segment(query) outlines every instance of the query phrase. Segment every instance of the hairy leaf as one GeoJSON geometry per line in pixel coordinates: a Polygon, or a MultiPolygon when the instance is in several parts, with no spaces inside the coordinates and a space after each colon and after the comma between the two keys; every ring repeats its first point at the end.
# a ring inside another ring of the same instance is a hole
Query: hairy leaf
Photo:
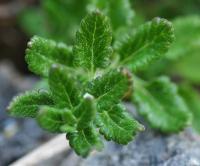
{"type": "Polygon", "coordinates": [[[170,75],[174,76],[178,76],[182,78],[186,79],[193,83],[198,84],[200,81],[200,76],[199,72],[200,68],[199,62],[200,64],[200,58],[199,54],[200,48],[200,17],[196,15],[190,15],[188,16],[184,16],[174,19],[172,23],[173,23],[174,31],[176,39],[166,54],[166,58],[160,60],[149,67],[144,71],[143,70],[142,76],[144,75],[150,78],[155,75],[159,75],[164,72],[170,75]]]}
{"type": "Polygon", "coordinates": [[[154,18],[153,20],[149,22],[142,25],[138,28],[130,35],[126,37],[123,41],[118,43],[117,49],[119,53],[121,59],[121,63],[126,65],[134,71],[143,69],[144,68],[151,63],[158,59],[163,57],[166,52],[168,51],[169,47],[174,39],[174,33],[172,25],[170,22],[164,19],[160,18],[154,18]]]}
{"type": "Polygon", "coordinates": [[[78,86],[76,81],[72,74],[67,71],[69,70],[67,70],[61,66],[57,65],[53,65],[50,70],[49,75],[49,84],[52,94],[57,106],[61,108],[66,108],[73,109],[73,107],[77,105],[80,101],[79,95],[80,91],[78,90],[78,86]]]}
{"type": "Polygon", "coordinates": [[[60,110],[55,108],[49,107],[45,106],[47,107],[41,107],[37,116],[37,121],[41,128],[42,128],[48,131],[52,132],[61,133],[62,131],[61,132],[61,128],[65,123],[65,122],[63,118],[63,111],[65,110],[60,110]]]}
{"type": "Polygon", "coordinates": [[[77,130],[76,129],[74,126],[67,124],[65,124],[60,127],[60,131],[64,133],[72,133],[77,130]]]}
{"type": "Polygon", "coordinates": [[[72,148],[76,151],[76,153],[84,157],[86,157],[89,153],[90,151],[94,149],[98,149],[100,150],[102,146],[102,141],[101,143],[100,137],[93,125],[93,123],[96,117],[96,110],[93,97],[89,95],[85,95],[83,100],[81,104],[79,106],[75,108],[74,112],[73,112],[77,119],[77,128],[76,132],[71,132],[67,134],[67,138],[69,139],[69,143],[72,148]]]}
{"type": "Polygon", "coordinates": [[[54,103],[50,94],[45,91],[27,91],[27,92],[18,96],[13,99],[8,108],[8,111],[11,116],[20,117],[29,117],[34,118],[37,116],[39,107],[42,106],[49,105],[53,105],[54,103]]]}
{"type": "Polygon", "coordinates": [[[86,96],[87,97],[83,99],[82,103],[80,103],[80,104],[76,109],[75,107],[74,114],[78,119],[77,126],[77,130],[82,130],[89,127],[94,120],[96,115],[96,110],[93,98],[89,96],[88,97],[86,96]]]}
{"type": "Polygon", "coordinates": [[[133,11],[131,8],[131,6],[129,0],[100,0],[102,1],[96,0],[91,0],[91,4],[89,5],[93,8],[91,9],[97,8],[104,12],[107,16],[108,15],[111,21],[112,27],[113,29],[117,29],[131,24],[133,21],[134,12],[133,11]]]}
{"type": "Polygon", "coordinates": [[[72,133],[68,134],[67,133],[67,138],[69,141],[70,146],[74,149],[77,154],[83,156],[81,157],[86,157],[89,153],[90,151],[94,149],[101,150],[103,146],[103,144],[101,140],[100,139],[99,135],[93,127],[90,127],[86,128],[77,132],[72,133]]]}
{"type": "Polygon", "coordinates": [[[122,105],[118,104],[119,105],[115,105],[108,110],[105,110],[99,113],[98,120],[98,121],[100,128],[100,133],[104,135],[107,140],[112,140],[120,144],[126,144],[130,142],[134,137],[138,131],[143,131],[144,129],[144,127],[131,117],[132,116],[128,114],[125,109],[122,105]]]}
{"type": "Polygon", "coordinates": [[[69,46],[68,48],[64,43],[57,43],[52,40],[50,40],[35,36],[31,40],[28,44],[28,48],[26,51],[26,60],[28,64],[29,69],[33,72],[39,75],[47,77],[48,75],[49,70],[51,66],[51,65],[57,63],[66,66],[72,66],[73,63],[72,50],[69,46]]]}
{"type": "Polygon", "coordinates": [[[199,123],[200,119],[200,96],[199,94],[195,89],[188,85],[182,85],[179,90],[180,95],[182,96],[184,100],[187,105],[193,116],[193,120],[192,124],[193,128],[197,130],[200,134],[200,127],[199,123]]]}
{"type": "Polygon", "coordinates": [[[176,132],[182,129],[186,126],[191,123],[191,115],[185,103],[181,97],[179,96],[176,85],[171,82],[170,81],[167,77],[161,77],[149,83],[144,87],[139,87],[135,88],[134,99],[137,105],[139,113],[144,116],[151,126],[156,129],[160,130],[163,132],[176,132]]]}
{"type": "Polygon", "coordinates": [[[128,78],[120,71],[115,70],[111,70],[103,75],[98,77],[89,83],[88,88],[88,92],[94,96],[97,100],[97,106],[98,110],[109,109],[114,104],[116,104],[120,102],[120,101],[128,90],[129,86],[128,78]]]}
{"type": "Polygon", "coordinates": [[[72,110],[69,110],[65,108],[62,112],[62,118],[65,122],[65,125],[69,126],[74,127],[76,126],[77,120],[72,110]]]}
{"type": "Polygon", "coordinates": [[[80,66],[90,71],[94,72],[96,68],[100,68],[104,67],[107,63],[107,59],[108,59],[111,53],[111,49],[110,46],[112,38],[110,25],[107,17],[106,17],[99,12],[97,11],[96,11],[89,14],[82,20],[79,31],[77,31],[76,38],[76,40],[74,48],[75,61],[77,66],[80,66]]]}

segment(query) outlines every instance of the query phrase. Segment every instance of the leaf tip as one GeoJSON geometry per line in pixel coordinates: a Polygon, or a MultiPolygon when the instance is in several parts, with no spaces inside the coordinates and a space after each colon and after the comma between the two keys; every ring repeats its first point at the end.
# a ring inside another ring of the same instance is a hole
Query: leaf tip
{"type": "Polygon", "coordinates": [[[61,67],[57,64],[52,64],[50,69],[49,72],[50,74],[55,72],[56,73],[60,68],[61,67]]]}
{"type": "Polygon", "coordinates": [[[93,100],[94,98],[94,96],[88,93],[85,93],[83,97],[84,99],[89,100],[93,100]]]}
{"type": "Polygon", "coordinates": [[[145,126],[141,124],[139,124],[138,127],[138,131],[142,132],[145,131],[145,126]]]}
{"type": "Polygon", "coordinates": [[[60,67],[56,64],[54,64],[50,67],[53,69],[58,69],[60,67]]]}

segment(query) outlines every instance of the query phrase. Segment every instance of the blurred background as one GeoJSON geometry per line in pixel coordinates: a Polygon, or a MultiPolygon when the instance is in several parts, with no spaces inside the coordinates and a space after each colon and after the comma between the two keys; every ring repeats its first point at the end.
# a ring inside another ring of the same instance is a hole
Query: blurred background
{"type": "MultiPolygon", "coordinates": [[[[73,39],[78,26],[81,20],[87,12],[88,6],[90,0],[29,0],[0,0],[0,155],[0,166],[7,165],[19,158],[52,137],[53,135],[47,133],[39,128],[35,122],[29,119],[17,119],[9,117],[6,113],[6,107],[13,96],[28,89],[33,88],[38,79],[28,71],[27,66],[24,59],[27,43],[33,35],[38,35],[49,38],[69,44],[73,43],[73,39]]],[[[169,75],[176,81],[184,80],[196,88],[200,90],[200,54],[200,0],[130,0],[131,7],[134,9],[133,28],[146,21],[158,16],[168,19],[173,22],[177,39],[175,44],[172,48],[171,54],[169,51],[166,59],[160,61],[156,64],[148,71],[141,71],[140,75],[145,79],[159,75],[164,73],[169,75]]],[[[115,29],[117,26],[113,26],[115,29]]]]}

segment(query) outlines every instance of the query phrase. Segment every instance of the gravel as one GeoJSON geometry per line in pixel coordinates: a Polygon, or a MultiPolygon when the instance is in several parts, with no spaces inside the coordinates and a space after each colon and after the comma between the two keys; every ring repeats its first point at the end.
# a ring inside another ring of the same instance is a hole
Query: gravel
{"type": "Polygon", "coordinates": [[[52,136],[41,130],[35,122],[31,119],[23,119],[13,118],[9,117],[6,112],[6,108],[8,104],[13,97],[19,93],[32,88],[37,79],[32,77],[24,77],[17,73],[11,64],[7,62],[1,62],[0,65],[0,166],[6,166],[38,146],[42,143],[50,138],[52,136]]]}

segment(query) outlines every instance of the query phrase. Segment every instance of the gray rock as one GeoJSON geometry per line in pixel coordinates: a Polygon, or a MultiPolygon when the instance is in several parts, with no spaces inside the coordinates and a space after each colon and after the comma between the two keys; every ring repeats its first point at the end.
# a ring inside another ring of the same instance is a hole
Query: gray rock
{"type": "Polygon", "coordinates": [[[188,129],[183,132],[177,135],[166,136],[153,132],[152,130],[148,130],[143,133],[139,134],[135,140],[126,146],[122,146],[112,143],[107,143],[104,151],[91,156],[85,160],[82,160],[80,165],[83,166],[200,166],[200,139],[198,135],[194,133],[191,129],[188,129]]]}
{"type": "MultiPolygon", "coordinates": [[[[182,132],[178,134],[170,135],[164,135],[150,129],[146,126],[146,131],[137,135],[134,141],[133,141],[126,146],[122,146],[111,142],[105,143],[105,147],[104,151],[95,153],[85,160],[81,160],[80,166],[200,166],[200,136],[193,131],[193,130],[189,128],[182,132]]],[[[133,113],[134,117],[138,118],[134,108],[128,103],[127,107],[129,111],[133,113]]],[[[143,121],[142,118],[138,120],[143,121]]]]}
{"type": "Polygon", "coordinates": [[[50,138],[50,135],[40,129],[33,119],[26,119],[12,118],[7,114],[6,109],[7,105],[16,94],[32,88],[37,79],[30,77],[24,77],[17,72],[10,63],[5,62],[1,62],[0,65],[0,166],[5,166],[9,165],[13,161],[14,161],[38,146],[45,141],[50,138]]]}
{"type": "Polygon", "coordinates": [[[8,117],[6,111],[5,111],[8,104],[14,95],[21,92],[32,88],[37,79],[33,77],[24,77],[18,73],[11,63],[6,61],[4,63],[4,61],[0,63],[0,121],[1,123],[4,119],[8,117]]]}

